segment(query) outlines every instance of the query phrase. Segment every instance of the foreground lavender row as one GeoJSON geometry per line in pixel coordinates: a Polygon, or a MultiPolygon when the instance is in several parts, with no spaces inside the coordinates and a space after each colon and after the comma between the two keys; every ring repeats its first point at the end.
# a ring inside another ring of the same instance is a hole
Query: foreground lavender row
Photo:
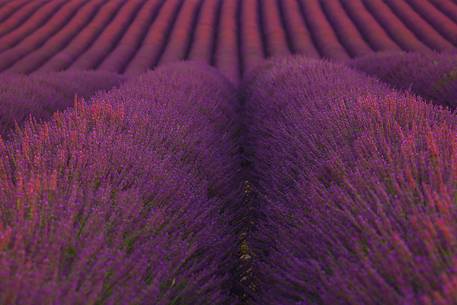
{"type": "Polygon", "coordinates": [[[393,86],[395,89],[410,90],[419,95],[430,100],[436,104],[446,106],[455,109],[457,105],[457,55],[430,53],[426,54],[416,53],[390,52],[381,52],[348,61],[349,66],[356,69],[378,78],[393,86]]]}
{"type": "Polygon", "coordinates": [[[425,103],[412,96],[395,93],[382,84],[342,66],[299,58],[289,58],[270,63],[251,75],[247,80],[244,88],[246,121],[249,125],[247,154],[251,163],[251,180],[256,198],[258,220],[251,230],[248,242],[255,270],[253,296],[255,304],[442,304],[453,304],[457,298],[455,274],[457,251],[456,198],[457,143],[455,137],[457,129],[455,116],[446,110],[425,103]]]}
{"type": "Polygon", "coordinates": [[[0,265],[0,304],[223,304],[228,301],[227,267],[232,265],[226,251],[233,244],[232,235],[227,230],[226,218],[230,214],[223,211],[239,193],[236,186],[236,155],[234,114],[236,103],[232,86],[214,71],[196,66],[179,65],[157,70],[108,93],[100,95],[89,104],[77,103],[73,109],[57,114],[46,124],[29,123],[9,142],[0,142],[0,200],[1,204],[0,265]]]}
{"type": "Polygon", "coordinates": [[[63,110],[72,105],[76,96],[87,98],[91,97],[97,90],[107,90],[122,83],[126,78],[114,73],[89,71],[81,72],[75,72],[68,71],[64,72],[37,73],[29,76],[14,74],[2,74],[0,77],[0,135],[6,136],[12,130],[16,123],[21,127],[30,115],[37,121],[49,119],[54,112],[63,110]]]}

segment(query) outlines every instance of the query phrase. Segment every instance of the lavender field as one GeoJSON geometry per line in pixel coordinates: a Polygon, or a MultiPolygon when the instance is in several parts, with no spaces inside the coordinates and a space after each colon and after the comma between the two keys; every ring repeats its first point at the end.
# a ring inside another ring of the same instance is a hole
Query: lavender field
{"type": "Polygon", "coordinates": [[[457,11],[457,1],[451,0],[0,0],[0,305],[453,305],[457,304],[457,11]]]}

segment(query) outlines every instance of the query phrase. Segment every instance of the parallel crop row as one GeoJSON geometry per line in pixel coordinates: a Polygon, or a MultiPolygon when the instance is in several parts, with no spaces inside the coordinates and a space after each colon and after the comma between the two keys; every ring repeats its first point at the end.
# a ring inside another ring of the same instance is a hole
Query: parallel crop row
{"type": "MultiPolygon", "coordinates": [[[[13,47],[21,41],[25,37],[38,28],[42,26],[46,22],[48,18],[52,18],[58,12],[60,7],[65,3],[59,2],[53,1],[55,2],[49,2],[44,5],[34,14],[29,18],[19,27],[14,27],[14,30],[6,34],[1,36],[0,40],[1,44],[0,47],[0,51],[3,51],[9,48],[13,47]]],[[[6,25],[1,25],[5,26],[6,29],[6,25]]]]}
{"type": "Polygon", "coordinates": [[[337,36],[331,25],[330,21],[326,18],[321,6],[319,0],[310,0],[312,1],[301,0],[300,3],[302,7],[301,8],[304,17],[318,49],[322,57],[340,60],[348,59],[349,55],[343,46],[339,41],[337,36]]]}
{"type": "Polygon", "coordinates": [[[1,25],[0,30],[0,37],[4,36],[14,30],[19,26],[23,26],[22,25],[26,19],[27,21],[35,13],[40,9],[45,7],[45,1],[34,1],[33,2],[27,1],[22,2],[20,7],[15,7],[13,11],[9,11],[4,18],[5,18],[0,24],[1,25]]]}
{"type": "Polygon", "coordinates": [[[175,24],[172,29],[168,34],[170,38],[163,51],[163,53],[159,61],[159,64],[165,64],[170,62],[182,60],[186,58],[188,50],[190,49],[195,29],[202,3],[204,3],[200,0],[186,0],[180,10],[179,14],[176,18],[175,24]]]}
{"type": "Polygon", "coordinates": [[[284,13],[285,25],[286,29],[289,34],[292,41],[292,48],[294,52],[302,54],[312,58],[318,58],[319,54],[313,41],[312,35],[311,34],[302,15],[300,5],[298,1],[288,0],[284,1],[280,1],[280,5],[282,5],[283,15],[284,13]]]}
{"type": "Polygon", "coordinates": [[[129,75],[141,73],[155,66],[160,59],[160,57],[165,46],[164,42],[166,41],[170,27],[179,12],[180,7],[184,2],[181,0],[173,0],[169,1],[165,1],[161,8],[157,17],[151,25],[145,38],[132,59],[129,63],[125,71],[129,75]]]}
{"type": "MultiPolygon", "coordinates": [[[[417,36],[417,38],[427,45],[432,49],[440,51],[444,51],[453,49],[454,47],[452,43],[448,41],[433,28],[434,27],[421,17],[413,8],[403,1],[387,0],[386,3],[389,6],[393,13],[397,15],[405,25],[408,28],[417,36]]],[[[451,3],[445,2],[451,7],[457,8],[457,6],[455,6],[451,3]]]]}
{"type": "Polygon", "coordinates": [[[117,45],[123,34],[128,28],[132,21],[140,10],[144,0],[132,0],[124,3],[117,13],[103,29],[103,30],[89,48],[75,60],[69,68],[71,70],[82,70],[95,69],[103,60],[117,45]]]}
{"type": "Polygon", "coordinates": [[[48,19],[45,24],[34,31],[34,32],[23,39],[21,39],[20,43],[11,48],[9,48],[0,54],[0,69],[4,70],[9,68],[23,57],[34,52],[42,46],[46,41],[52,37],[77,14],[77,11],[88,1],[79,0],[75,1],[71,1],[67,2],[59,9],[54,18],[48,19]]]}
{"type": "Polygon", "coordinates": [[[265,0],[261,1],[260,0],[263,20],[262,23],[264,27],[263,32],[264,30],[267,45],[268,55],[271,56],[284,56],[289,54],[290,52],[284,27],[281,19],[279,5],[277,0],[265,0]]]}
{"type": "Polygon", "coordinates": [[[347,14],[345,10],[343,5],[338,1],[327,1],[322,4],[323,10],[331,21],[332,25],[335,29],[336,34],[340,37],[342,43],[345,47],[351,56],[358,56],[372,52],[372,50],[368,44],[363,38],[352,21],[347,14]]]}
{"type": "Polygon", "coordinates": [[[50,72],[51,71],[59,71],[67,69],[83,54],[84,54],[97,39],[98,36],[102,33],[109,22],[120,10],[124,2],[120,0],[108,1],[103,5],[96,15],[78,35],[73,39],[53,57],[39,68],[38,71],[50,72]]]}
{"type": "Polygon", "coordinates": [[[232,81],[239,81],[246,72],[251,70],[267,57],[297,53],[309,56],[338,60],[344,60],[378,51],[453,51],[457,46],[457,4],[451,0],[424,1],[420,0],[354,0],[348,1],[338,0],[188,0],[136,0],[124,1],[76,0],[22,1],[9,1],[0,5],[0,71],[7,70],[24,73],[36,71],[58,71],[67,69],[84,70],[98,69],[131,75],[142,73],[159,65],[184,59],[192,59],[212,64],[224,72],[232,81]]]}
{"type": "Polygon", "coordinates": [[[72,18],[54,35],[48,39],[37,49],[23,57],[8,69],[7,72],[22,73],[29,73],[36,70],[56,54],[61,49],[67,45],[71,40],[74,37],[85,27],[87,23],[91,21],[96,14],[100,9],[103,3],[101,0],[95,0],[89,2],[80,8],[73,18],[72,18]]]}
{"type": "Polygon", "coordinates": [[[247,0],[245,1],[241,1],[242,6],[240,11],[242,21],[240,30],[241,42],[241,52],[243,55],[243,66],[246,71],[250,70],[260,63],[266,56],[266,48],[261,30],[259,0],[247,0]]]}
{"type": "Polygon", "coordinates": [[[111,53],[105,57],[97,69],[107,71],[115,72],[117,71],[122,73],[140,45],[148,30],[147,25],[153,22],[159,13],[161,5],[163,5],[163,1],[157,0],[153,1],[147,1],[141,8],[138,14],[134,19],[130,27],[126,31],[124,36],[119,41],[111,53]]]}
{"type": "MultiPolygon", "coordinates": [[[[457,26],[456,21],[452,19],[444,13],[447,11],[441,11],[438,6],[433,5],[433,3],[428,1],[412,0],[406,0],[411,7],[425,20],[429,23],[444,37],[455,46],[457,43],[457,26]]],[[[455,10],[455,5],[453,5],[453,10],[455,10]]]]}
{"type": "Polygon", "coordinates": [[[192,40],[187,59],[211,63],[213,59],[213,51],[215,47],[215,36],[217,33],[217,24],[218,24],[221,2],[216,0],[212,1],[203,0],[202,2],[200,11],[197,18],[192,40]]]}
{"type": "Polygon", "coordinates": [[[5,0],[0,3],[2,5],[0,9],[0,23],[7,19],[17,11],[23,7],[27,2],[26,0],[11,1],[5,0]]]}
{"type": "Polygon", "coordinates": [[[230,80],[235,81],[239,79],[241,74],[240,68],[241,66],[238,48],[238,27],[237,16],[241,8],[240,4],[244,1],[234,0],[230,0],[226,1],[222,0],[220,5],[221,5],[220,19],[218,22],[218,32],[216,44],[216,48],[214,58],[214,65],[223,71],[230,80]]]}

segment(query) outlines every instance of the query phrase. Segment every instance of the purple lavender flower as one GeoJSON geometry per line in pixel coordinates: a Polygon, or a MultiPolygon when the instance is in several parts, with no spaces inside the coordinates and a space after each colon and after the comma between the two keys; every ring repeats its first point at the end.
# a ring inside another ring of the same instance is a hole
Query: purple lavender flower
{"type": "Polygon", "coordinates": [[[237,106],[232,85],[210,68],[189,64],[179,64],[159,69],[106,94],[102,94],[87,103],[78,101],[74,108],[55,114],[49,122],[42,124],[29,122],[7,143],[0,141],[0,210],[0,304],[224,304],[230,302],[227,275],[233,259],[226,251],[235,243],[227,222],[230,218],[229,207],[237,203],[237,155],[235,111],[237,106]]]}
{"type": "Polygon", "coordinates": [[[107,90],[120,84],[125,78],[117,74],[101,72],[74,72],[69,71],[65,72],[36,73],[31,75],[9,74],[2,74],[0,77],[0,135],[7,136],[14,127],[16,123],[20,126],[30,117],[40,121],[49,119],[54,112],[63,110],[73,105],[75,96],[88,98],[100,90],[107,90]]]}
{"type": "Polygon", "coordinates": [[[457,55],[442,53],[426,53],[386,52],[381,52],[354,59],[348,62],[349,66],[356,69],[378,78],[397,89],[408,90],[429,100],[436,104],[447,106],[453,109],[457,106],[457,55]]]}
{"type": "Polygon", "coordinates": [[[455,274],[457,252],[455,216],[457,150],[455,117],[447,110],[427,104],[414,96],[395,92],[379,82],[340,65],[297,57],[273,61],[260,68],[245,80],[244,95],[246,103],[247,149],[252,168],[250,180],[257,199],[254,203],[258,216],[248,239],[255,274],[253,303],[261,304],[453,304],[456,295],[455,274]]]}

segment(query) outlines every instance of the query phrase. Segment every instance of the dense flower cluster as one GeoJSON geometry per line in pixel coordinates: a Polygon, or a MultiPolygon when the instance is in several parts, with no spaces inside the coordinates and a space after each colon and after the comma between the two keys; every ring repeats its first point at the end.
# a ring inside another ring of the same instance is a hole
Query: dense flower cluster
{"type": "Polygon", "coordinates": [[[63,110],[68,107],[73,105],[75,96],[86,98],[90,97],[99,90],[107,90],[122,83],[125,78],[117,74],[112,73],[89,71],[76,73],[69,71],[64,72],[36,73],[29,76],[17,74],[4,74],[0,75],[0,135],[6,136],[14,127],[16,123],[21,126],[31,116],[36,120],[42,120],[49,119],[55,111],[63,110]]]}
{"type": "Polygon", "coordinates": [[[234,120],[236,101],[231,84],[210,68],[193,65],[173,65],[145,75],[105,94],[98,95],[88,104],[77,102],[74,108],[54,115],[46,124],[29,123],[10,141],[0,145],[0,277],[0,304],[223,304],[227,301],[225,268],[231,265],[225,251],[234,243],[227,227],[225,210],[238,194],[236,186],[236,125],[234,120]]]}
{"type": "Polygon", "coordinates": [[[449,111],[427,104],[413,96],[394,92],[381,83],[343,66],[301,58],[289,58],[269,63],[250,75],[244,87],[246,120],[249,124],[247,149],[252,168],[251,181],[257,197],[258,220],[248,240],[254,258],[254,269],[256,273],[256,304],[451,304],[456,300],[457,226],[455,222],[456,211],[457,121],[449,111]]]}
{"type": "Polygon", "coordinates": [[[387,52],[381,52],[351,60],[348,65],[356,69],[378,78],[397,89],[405,90],[409,90],[437,104],[447,106],[453,109],[457,107],[457,55],[447,54],[423,53],[387,52]]]}
{"type": "MultiPolygon", "coordinates": [[[[338,64],[304,57],[285,57],[250,66],[239,90],[217,70],[197,62],[173,63],[128,79],[112,72],[42,72],[25,76],[6,74],[0,76],[0,304],[144,305],[362,305],[452,305],[457,298],[457,118],[446,106],[456,107],[455,56],[449,55],[386,53],[338,64]]],[[[263,12],[277,24],[283,14],[298,17],[289,10],[275,11],[269,2],[263,12]]],[[[329,3],[323,6],[344,25],[349,25],[338,13],[342,8],[329,3]]],[[[229,59],[214,58],[218,63],[232,67],[233,76],[243,70],[229,59]]],[[[248,50],[259,52],[259,38],[243,46],[248,50]]],[[[245,15],[258,5],[250,1],[243,4],[245,15]]],[[[268,49],[275,54],[283,54],[281,46],[272,44],[268,49]]],[[[245,34],[254,37],[256,23],[250,23],[245,34]]],[[[232,45],[234,37],[221,37],[221,45],[232,45]]],[[[235,12],[234,3],[226,1],[220,7],[235,12]]],[[[279,32],[270,34],[282,40],[289,39],[279,32]]],[[[315,2],[304,5],[318,13],[315,2]]],[[[221,23],[234,27],[235,23],[223,18],[221,23]]],[[[378,17],[388,16],[383,4],[378,17]]],[[[173,4],[163,5],[171,15],[173,4]]],[[[336,49],[326,50],[347,56],[336,49]]]]}

